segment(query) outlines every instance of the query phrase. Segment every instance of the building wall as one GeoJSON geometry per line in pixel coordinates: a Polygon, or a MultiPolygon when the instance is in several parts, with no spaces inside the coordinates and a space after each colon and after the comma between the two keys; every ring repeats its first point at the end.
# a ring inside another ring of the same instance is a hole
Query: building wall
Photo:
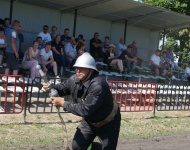
{"type": "MultiPolygon", "coordinates": [[[[48,25],[50,29],[55,24],[58,28],[58,33],[62,35],[65,28],[70,28],[70,36],[72,36],[73,32],[74,18],[74,14],[62,14],[58,11],[50,9],[37,6],[31,5],[26,4],[15,1],[13,7],[13,13],[12,20],[16,19],[20,21],[23,29],[23,33],[25,38],[24,48],[25,50],[30,46],[35,39],[38,34],[42,29],[43,25],[48,25]]],[[[117,46],[120,38],[124,36],[124,24],[112,23],[108,21],[92,18],[81,16],[77,16],[76,36],[82,33],[87,44],[87,51],[89,48],[89,41],[93,36],[94,32],[99,32],[99,38],[103,41],[105,36],[110,36],[110,41],[117,46]]],[[[138,53],[139,57],[145,60],[149,60],[149,57],[158,46],[158,38],[159,32],[151,32],[147,29],[139,28],[132,26],[127,26],[126,45],[130,44],[135,39],[137,43],[138,53]]],[[[0,18],[9,17],[9,13],[10,1],[8,0],[0,0],[0,18]]]]}

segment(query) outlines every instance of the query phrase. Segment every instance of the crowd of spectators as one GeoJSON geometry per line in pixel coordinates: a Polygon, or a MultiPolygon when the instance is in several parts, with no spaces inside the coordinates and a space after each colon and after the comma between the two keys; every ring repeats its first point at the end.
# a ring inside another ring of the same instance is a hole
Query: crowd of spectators
{"type": "Polygon", "coordinates": [[[152,71],[158,76],[158,75],[167,76],[171,77],[172,79],[176,78],[173,74],[173,70],[175,70],[180,71],[181,69],[176,62],[174,62],[175,57],[173,51],[171,47],[167,50],[168,51],[162,50],[162,51],[158,49],[155,52],[151,57],[150,59],[150,63],[149,66],[152,71]]]}
{"type": "MultiPolygon", "coordinates": [[[[108,65],[114,65],[118,67],[119,73],[129,73],[132,71],[133,65],[141,66],[143,60],[137,56],[138,52],[137,48],[137,44],[135,40],[127,46],[124,39],[120,38],[117,46],[111,43],[109,36],[105,36],[103,43],[99,38],[99,33],[95,32],[92,39],[90,41],[89,50],[86,50],[86,44],[82,34],[81,34],[76,38],[70,36],[70,30],[67,28],[64,29],[63,35],[57,33],[57,27],[52,25],[51,29],[51,33],[49,33],[49,25],[44,25],[41,32],[39,32],[30,47],[26,50],[23,49],[24,38],[21,25],[19,21],[15,20],[10,24],[10,18],[5,18],[4,20],[0,19],[0,67],[3,67],[2,62],[5,55],[6,58],[5,74],[9,74],[11,70],[13,75],[17,75],[19,70],[19,59],[23,60],[22,61],[22,67],[30,70],[30,77],[34,78],[39,75],[36,66],[39,64],[45,73],[49,72],[57,77],[60,73],[57,66],[62,67],[62,73],[65,77],[66,67],[73,71],[76,69],[73,66],[77,58],[85,52],[88,51],[96,61],[102,61],[108,65]]],[[[169,71],[171,76],[173,76],[173,69],[175,68],[180,69],[174,62],[174,57],[173,53],[171,49],[167,51],[160,52],[160,50],[156,50],[155,53],[151,57],[149,66],[155,75],[159,75],[166,76],[169,71]]]]}

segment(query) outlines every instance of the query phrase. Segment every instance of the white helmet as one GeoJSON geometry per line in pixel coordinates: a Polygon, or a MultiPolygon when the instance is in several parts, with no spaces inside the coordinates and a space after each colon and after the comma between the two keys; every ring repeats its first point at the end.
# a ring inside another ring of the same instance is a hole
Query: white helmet
{"type": "Polygon", "coordinates": [[[96,64],[94,58],[87,52],[84,53],[80,56],[79,56],[74,65],[74,67],[78,67],[89,68],[94,70],[98,72],[97,67],[96,69],[96,64]]]}

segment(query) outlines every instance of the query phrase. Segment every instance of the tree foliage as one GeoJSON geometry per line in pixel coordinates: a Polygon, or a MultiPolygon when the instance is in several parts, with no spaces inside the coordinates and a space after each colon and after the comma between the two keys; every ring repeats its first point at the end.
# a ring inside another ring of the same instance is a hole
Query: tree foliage
{"type": "MultiPolygon", "coordinates": [[[[165,48],[172,47],[173,47],[175,52],[187,52],[188,54],[190,47],[190,43],[189,45],[190,37],[190,27],[188,28],[176,30],[171,30],[166,32],[166,39],[167,39],[165,44],[165,48]]],[[[158,7],[163,8],[190,16],[190,0],[142,0],[144,3],[158,7]]],[[[181,57],[180,55],[180,60],[184,62],[187,62],[188,60],[187,55],[182,55],[181,57]]]]}

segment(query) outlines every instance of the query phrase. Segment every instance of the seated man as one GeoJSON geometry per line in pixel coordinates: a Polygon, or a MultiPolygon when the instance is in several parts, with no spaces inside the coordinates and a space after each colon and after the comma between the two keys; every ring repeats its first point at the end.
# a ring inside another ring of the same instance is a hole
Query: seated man
{"type": "Polygon", "coordinates": [[[46,47],[45,46],[43,43],[42,38],[43,37],[38,36],[36,39],[36,40],[38,43],[38,49],[40,50],[46,47]]]}
{"type": "Polygon", "coordinates": [[[109,40],[109,36],[106,36],[103,43],[102,42],[103,48],[104,49],[102,49],[104,53],[109,49],[109,44],[110,46],[109,40]]]}
{"type": "Polygon", "coordinates": [[[118,45],[117,56],[120,56],[123,51],[127,50],[127,46],[125,44],[124,38],[120,38],[120,42],[119,40],[120,43],[118,45]]]}
{"type": "Polygon", "coordinates": [[[81,45],[85,45],[86,48],[86,44],[82,34],[78,35],[79,36],[75,39],[76,43],[76,50],[78,51],[80,49],[81,45]]]}
{"type": "Polygon", "coordinates": [[[160,56],[160,50],[158,49],[154,52],[156,53],[152,55],[150,59],[150,63],[149,67],[154,73],[155,71],[155,75],[158,76],[160,75],[160,72],[162,76],[165,76],[167,74],[167,70],[163,66],[161,63],[160,56]]]}
{"type": "Polygon", "coordinates": [[[131,52],[131,46],[128,46],[126,51],[125,49],[118,58],[122,60],[123,64],[127,69],[127,73],[129,74],[131,70],[134,63],[135,62],[138,60],[136,58],[132,56],[130,52],[131,52]]]}
{"type": "Polygon", "coordinates": [[[167,58],[166,55],[167,52],[165,51],[163,51],[160,58],[161,63],[162,67],[166,69],[166,70],[170,70],[170,76],[173,78],[175,78],[175,76],[173,76],[173,70],[170,59],[167,58]]]}
{"type": "Polygon", "coordinates": [[[69,43],[71,37],[69,36],[70,32],[71,31],[67,28],[64,29],[64,33],[65,34],[61,35],[61,41],[63,46],[66,46],[67,43],[69,43]]]}
{"type": "Polygon", "coordinates": [[[104,58],[104,54],[102,49],[103,47],[102,42],[99,38],[98,40],[99,34],[100,33],[96,32],[95,31],[94,36],[90,41],[90,53],[93,58],[97,61],[105,59],[104,58]]]}
{"type": "MultiPolygon", "coordinates": [[[[71,37],[70,40],[70,42],[65,45],[65,54],[67,57],[69,61],[70,64],[77,56],[76,46],[76,42],[74,37],[71,37]]],[[[73,70],[72,66],[70,66],[70,70],[73,70]]]]}
{"type": "Polygon", "coordinates": [[[190,81],[190,62],[189,62],[187,67],[186,68],[184,72],[184,75],[182,77],[183,80],[187,80],[190,81]]]}
{"type": "Polygon", "coordinates": [[[175,57],[173,51],[174,50],[170,47],[167,52],[166,57],[171,60],[171,64],[173,69],[180,70],[181,70],[181,69],[175,61],[174,63],[174,59],[175,57]]]}
{"type": "Polygon", "coordinates": [[[55,77],[59,77],[57,73],[57,65],[55,61],[54,62],[53,54],[51,50],[51,44],[52,43],[48,42],[45,44],[45,48],[43,48],[40,52],[40,58],[39,63],[42,68],[42,71],[43,69],[44,73],[46,73],[52,69],[53,67],[53,70],[55,77]]]}
{"type": "Polygon", "coordinates": [[[53,55],[55,61],[60,61],[60,64],[63,68],[63,72],[60,73],[60,74],[64,73],[62,74],[65,75],[66,65],[69,64],[69,61],[65,55],[63,48],[63,46],[61,42],[61,37],[60,35],[56,35],[55,40],[51,42],[52,47],[53,55]]]}
{"type": "Polygon", "coordinates": [[[42,40],[44,44],[48,42],[52,41],[51,36],[48,32],[49,28],[47,25],[46,25],[43,26],[43,31],[38,34],[38,36],[42,37],[42,40]]]}
{"type": "Polygon", "coordinates": [[[131,49],[131,55],[137,58],[137,64],[135,65],[140,66],[141,66],[143,60],[141,58],[137,57],[137,53],[138,53],[136,45],[137,44],[135,40],[130,44],[132,48],[131,49]]]}

